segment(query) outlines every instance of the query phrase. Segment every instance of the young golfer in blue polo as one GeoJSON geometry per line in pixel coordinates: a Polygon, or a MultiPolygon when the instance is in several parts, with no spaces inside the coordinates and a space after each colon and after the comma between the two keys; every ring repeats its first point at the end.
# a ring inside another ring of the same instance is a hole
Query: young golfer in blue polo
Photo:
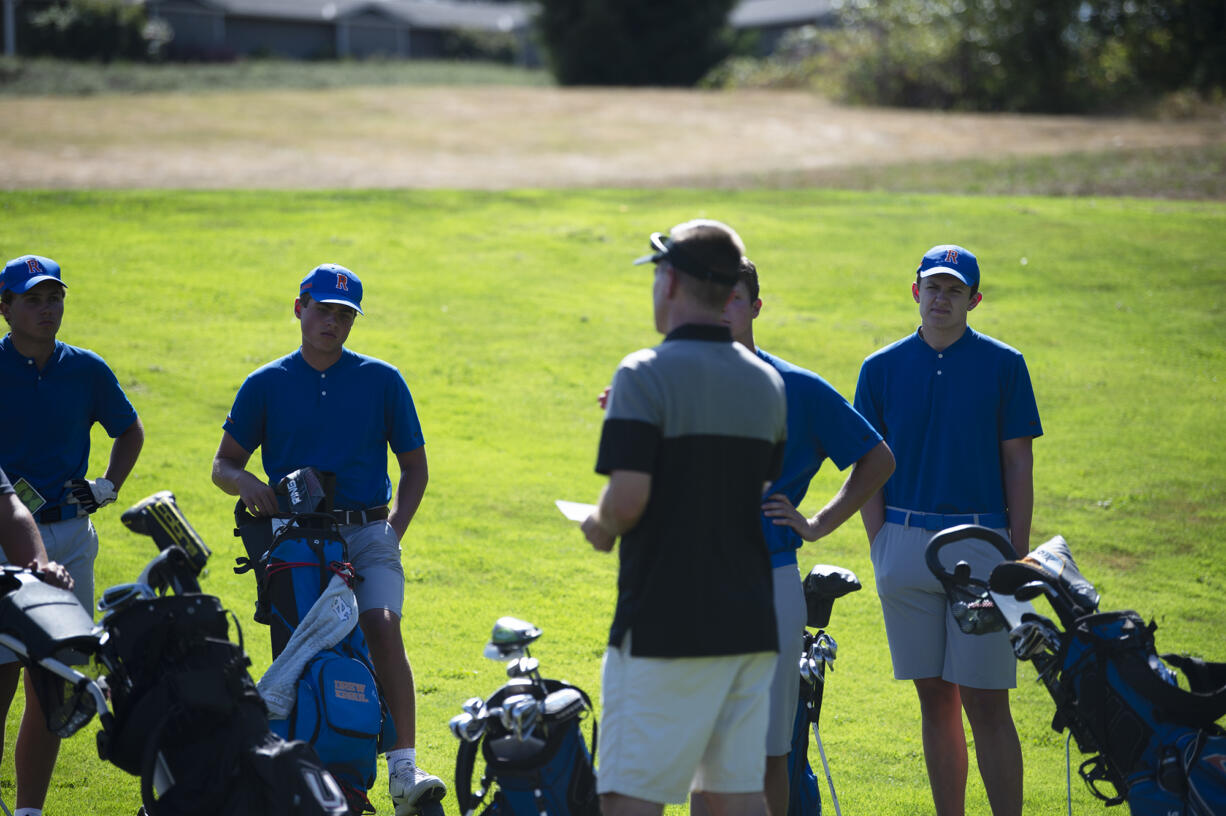
{"type": "MultiPolygon", "coordinates": [[[[93,567],[98,551],[98,535],[89,516],[114,500],[136,463],[144,441],[143,425],[108,364],[93,351],[66,344],[57,338],[64,314],[66,289],[58,262],[32,253],[8,261],[0,275],[0,311],[10,330],[0,341],[0,394],[0,467],[8,473],[17,496],[32,514],[48,557],[64,565],[73,578],[74,592],[84,608],[92,614],[94,605],[93,567]],[[87,479],[92,426],[98,423],[113,440],[107,468],[100,478],[87,479]]],[[[38,816],[42,810],[61,742],[49,729],[27,675],[25,708],[15,750],[17,816],[38,816]]],[[[0,651],[0,745],[3,741],[4,716],[15,692],[20,669],[13,654],[5,648],[0,651]]]]}
{"type": "Polygon", "coordinates": [[[363,286],[356,273],[336,264],[321,264],[303,278],[292,310],[300,323],[301,344],[299,349],[254,371],[243,383],[223,427],[223,436],[213,462],[212,481],[226,493],[239,496],[251,514],[276,515],[280,505],[272,487],[293,470],[309,466],[336,474],[334,511],[354,566],[363,579],[355,589],[361,625],[395,725],[397,744],[387,751],[389,789],[396,816],[410,816],[445,796],[445,783],[416,764],[415,689],[412,671],[404,649],[401,624],[405,585],[400,543],[423,498],[428,476],[424,439],[410,390],[400,372],[389,363],[348,350],[345,346],[361,308],[363,286]],[[245,468],[256,448],[260,448],[267,482],[245,468]],[[390,447],[401,472],[394,490],[387,471],[387,453],[390,447]]]}
{"type": "Polygon", "coordinates": [[[950,614],[944,591],[924,562],[925,545],[936,531],[959,524],[976,523],[1008,536],[1019,557],[1028,552],[1033,500],[1032,439],[1043,434],[1027,367],[1020,352],[968,327],[968,313],[982,302],[979,267],[974,254],[956,245],[932,247],[921,259],[911,291],[920,309],[921,325],[916,332],[870,355],[862,365],[853,405],[883,436],[896,458],[896,471],[862,510],[896,679],[912,679],[920,700],[925,760],[938,816],[962,816],[969,761],[961,712],[965,711],[974,736],[977,762],[994,816],[1020,816],[1022,799],[1022,755],[1009,707],[1008,690],[1016,686],[1016,663],[1005,631],[979,637],[961,633],[950,614]]]}

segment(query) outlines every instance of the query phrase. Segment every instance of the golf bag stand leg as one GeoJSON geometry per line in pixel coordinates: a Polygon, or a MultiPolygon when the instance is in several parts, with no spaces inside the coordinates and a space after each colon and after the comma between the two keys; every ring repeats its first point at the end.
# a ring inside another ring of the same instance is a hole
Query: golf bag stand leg
{"type": "Polygon", "coordinates": [[[814,721],[812,729],[822,762],[830,791],[836,815],[841,816],[841,811],[838,798],[833,783],[828,762],[820,736],[817,723],[814,721]]]}

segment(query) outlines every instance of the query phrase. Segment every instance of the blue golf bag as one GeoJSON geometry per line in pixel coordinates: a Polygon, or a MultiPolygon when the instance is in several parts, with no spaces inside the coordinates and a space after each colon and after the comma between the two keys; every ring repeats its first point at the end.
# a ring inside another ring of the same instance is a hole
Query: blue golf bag
{"type": "Polygon", "coordinates": [[[345,792],[352,814],[374,812],[365,793],[375,784],[378,755],[395,742],[394,726],[375,675],[368,648],[357,618],[356,607],[340,603],[333,592],[332,601],[320,600],[337,576],[350,587],[359,579],[348,562],[347,546],[332,515],[323,513],[293,514],[269,541],[266,521],[247,516],[241,505],[236,510],[237,530],[250,554],[239,560],[235,572],[256,571],[258,586],[255,620],[269,626],[274,662],[261,685],[277,670],[277,659],[291,644],[294,632],[320,602],[331,608],[316,610],[316,615],[341,616],[348,631],[339,641],[313,652],[296,681],[293,705],[285,718],[270,719],[270,729],[287,740],[301,739],[311,745],[345,792]]]}
{"type": "MultiPolygon", "coordinates": [[[[1133,816],[1219,816],[1226,813],[1226,731],[1215,722],[1226,714],[1226,665],[1184,656],[1157,653],[1153,636],[1156,626],[1132,611],[1098,613],[1099,595],[1079,571],[1063,538],[1056,536],[1020,560],[997,564],[986,583],[966,575],[952,578],[971,598],[964,608],[979,611],[978,630],[990,631],[993,618],[1008,632],[1016,657],[1032,662],[1057,707],[1051,726],[1057,732],[1069,731],[1082,753],[1093,755],[1078,770],[1093,795],[1111,806],[1127,802],[1133,816]],[[1021,605],[1042,595],[1047,598],[1058,617],[1058,624],[1021,605]],[[1181,688],[1173,667],[1183,674],[1187,688],[1181,688]]],[[[1005,540],[988,528],[965,525],[938,532],[929,543],[930,551],[969,537],[1003,546],[1005,540]]]]}
{"type": "Polygon", "coordinates": [[[543,678],[538,671],[539,662],[528,655],[528,645],[540,636],[542,630],[516,618],[500,618],[485,652],[488,658],[507,661],[508,683],[484,700],[476,696],[463,703],[461,714],[451,719],[449,727],[460,743],[456,761],[455,794],[461,816],[573,816],[600,816],[594,770],[597,725],[593,721],[591,753],[579,725],[593,706],[586,692],[563,681],[543,678]],[[472,787],[478,753],[485,763],[476,792],[472,787]]]}

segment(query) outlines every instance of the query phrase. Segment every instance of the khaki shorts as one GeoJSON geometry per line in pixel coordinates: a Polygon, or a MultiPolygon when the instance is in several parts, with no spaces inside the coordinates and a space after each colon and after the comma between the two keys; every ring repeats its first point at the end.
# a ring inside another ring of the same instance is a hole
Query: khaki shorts
{"type": "Polygon", "coordinates": [[[357,583],[355,591],[360,613],[372,609],[387,609],[398,615],[402,614],[405,586],[400,544],[392,527],[385,519],[361,525],[344,525],[339,529],[346,542],[350,561],[362,580],[357,583]]]}
{"type": "MultiPolygon", "coordinates": [[[[871,556],[877,590],[881,602],[895,679],[917,679],[937,677],[958,685],[981,689],[1010,689],[1016,687],[1016,660],[1005,631],[982,635],[967,635],[960,630],[949,608],[948,600],[942,586],[925,564],[925,549],[934,532],[887,522],[871,543],[871,556]]],[[[986,578],[994,565],[1002,560],[999,551],[985,543],[968,541],[950,545],[942,551],[942,559],[956,555],[955,560],[964,559],[972,566],[972,576],[986,578]]],[[[1008,530],[996,530],[1007,539],[1008,530]]]]}
{"type": "Polygon", "coordinates": [[[750,793],[762,791],[765,768],[765,740],[769,708],[768,692],[776,655],[772,652],[728,656],[672,659],[631,657],[629,633],[620,648],[608,647],[602,666],[602,713],[599,737],[598,793],[618,793],[656,803],[685,804],[691,790],[718,793],[750,793]]]}
{"type": "Polygon", "coordinates": [[[766,756],[782,756],[790,753],[799,696],[800,677],[798,665],[801,655],[807,613],[802,584],[797,565],[789,564],[773,568],[774,599],[780,649],[777,657],[770,688],[770,708],[766,747],[766,756]]]}

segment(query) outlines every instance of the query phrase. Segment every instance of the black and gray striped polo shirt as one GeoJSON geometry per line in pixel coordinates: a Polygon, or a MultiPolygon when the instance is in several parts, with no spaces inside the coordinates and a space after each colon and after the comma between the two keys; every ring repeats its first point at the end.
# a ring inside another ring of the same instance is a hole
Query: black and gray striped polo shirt
{"type": "Polygon", "coordinates": [[[759,521],[763,487],[779,475],[786,432],[784,384],[777,372],[733,340],[726,326],[685,325],[669,333],[661,345],[626,356],[614,376],[595,470],[606,475],[618,469],[652,474],[650,498],[641,521],[621,538],[617,606],[608,642],[618,647],[627,631],[633,630],[632,655],[646,657],[708,656],[778,650],[770,563],[759,521]]]}

